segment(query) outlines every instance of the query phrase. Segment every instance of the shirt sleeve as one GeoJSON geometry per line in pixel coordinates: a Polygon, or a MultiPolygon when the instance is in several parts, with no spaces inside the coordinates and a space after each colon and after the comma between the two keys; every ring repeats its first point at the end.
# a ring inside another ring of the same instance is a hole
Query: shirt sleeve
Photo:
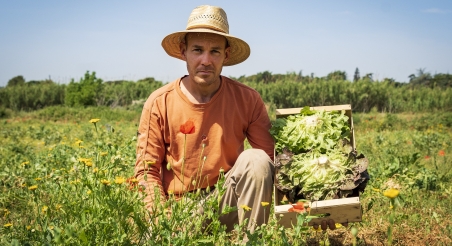
{"type": "Polygon", "coordinates": [[[151,95],[144,105],[140,120],[138,131],[138,139],[136,155],[135,172],[135,176],[138,181],[138,185],[144,189],[145,193],[144,202],[147,209],[152,212],[155,207],[154,202],[158,195],[160,195],[160,202],[162,203],[166,201],[165,193],[162,186],[162,181],[160,173],[164,160],[165,152],[165,146],[163,138],[164,121],[161,116],[159,108],[155,102],[155,98],[151,95]]]}
{"type": "Polygon", "coordinates": [[[252,115],[251,121],[248,127],[247,132],[247,138],[250,144],[254,148],[261,149],[265,151],[273,161],[274,159],[274,140],[270,133],[271,123],[264,103],[261,97],[259,95],[256,100],[255,106],[252,115]]]}

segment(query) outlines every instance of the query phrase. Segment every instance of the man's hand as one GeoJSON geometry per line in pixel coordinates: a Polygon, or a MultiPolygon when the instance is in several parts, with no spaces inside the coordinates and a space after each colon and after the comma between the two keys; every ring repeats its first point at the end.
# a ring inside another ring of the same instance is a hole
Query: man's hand
{"type": "MultiPolygon", "coordinates": [[[[336,224],[334,220],[330,219],[328,220],[322,220],[320,226],[320,227],[324,232],[328,227],[331,230],[335,230],[336,228],[336,224]]],[[[319,225],[318,224],[314,224],[313,227],[316,231],[319,227],[319,225]]],[[[347,227],[348,225],[348,223],[342,223],[343,226],[347,227]]]]}

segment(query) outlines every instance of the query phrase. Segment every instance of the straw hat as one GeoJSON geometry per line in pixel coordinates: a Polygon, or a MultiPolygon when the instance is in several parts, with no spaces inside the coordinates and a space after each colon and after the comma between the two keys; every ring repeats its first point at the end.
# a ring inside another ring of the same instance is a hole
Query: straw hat
{"type": "Polygon", "coordinates": [[[250,47],[246,42],[229,34],[229,26],[226,14],[222,8],[208,5],[203,5],[195,8],[190,14],[187,25],[186,30],[170,34],[162,40],[162,45],[167,54],[173,57],[183,60],[182,54],[180,52],[180,43],[184,41],[184,38],[187,33],[212,33],[224,36],[227,40],[230,47],[230,58],[222,65],[227,66],[231,66],[245,61],[250,56],[250,47]]]}

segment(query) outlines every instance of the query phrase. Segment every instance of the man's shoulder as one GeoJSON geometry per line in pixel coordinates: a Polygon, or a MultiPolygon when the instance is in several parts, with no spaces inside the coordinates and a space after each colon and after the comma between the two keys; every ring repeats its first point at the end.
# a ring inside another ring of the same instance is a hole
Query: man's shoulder
{"type": "Polygon", "coordinates": [[[225,80],[226,83],[235,90],[241,90],[245,92],[253,94],[257,94],[258,96],[258,92],[255,89],[248,86],[238,81],[237,81],[225,76],[222,76],[225,80]]]}
{"type": "Polygon", "coordinates": [[[151,105],[157,100],[175,91],[175,86],[176,86],[179,79],[178,79],[174,81],[166,84],[163,86],[152,92],[146,101],[145,106],[148,105],[150,106],[151,105]]]}

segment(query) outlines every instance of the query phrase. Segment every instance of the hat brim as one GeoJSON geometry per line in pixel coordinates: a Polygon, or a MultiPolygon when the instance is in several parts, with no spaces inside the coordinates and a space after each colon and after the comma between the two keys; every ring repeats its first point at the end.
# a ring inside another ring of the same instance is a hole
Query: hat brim
{"type": "Polygon", "coordinates": [[[226,66],[230,66],[238,64],[244,61],[249,57],[250,53],[250,48],[248,44],[244,41],[238,38],[231,35],[216,31],[211,29],[203,28],[199,28],[195,29],[187,30],[173,33],[166,36],[162,41],[162,46],[168,55],[183,60],[185,60],[180,52],[180,43],[184,41],[183,39],[187,33],[212,33],[220,35],[225,37],[229,43],[230,49],[230,56],[228,60],[222,65],[226,66]]]}

